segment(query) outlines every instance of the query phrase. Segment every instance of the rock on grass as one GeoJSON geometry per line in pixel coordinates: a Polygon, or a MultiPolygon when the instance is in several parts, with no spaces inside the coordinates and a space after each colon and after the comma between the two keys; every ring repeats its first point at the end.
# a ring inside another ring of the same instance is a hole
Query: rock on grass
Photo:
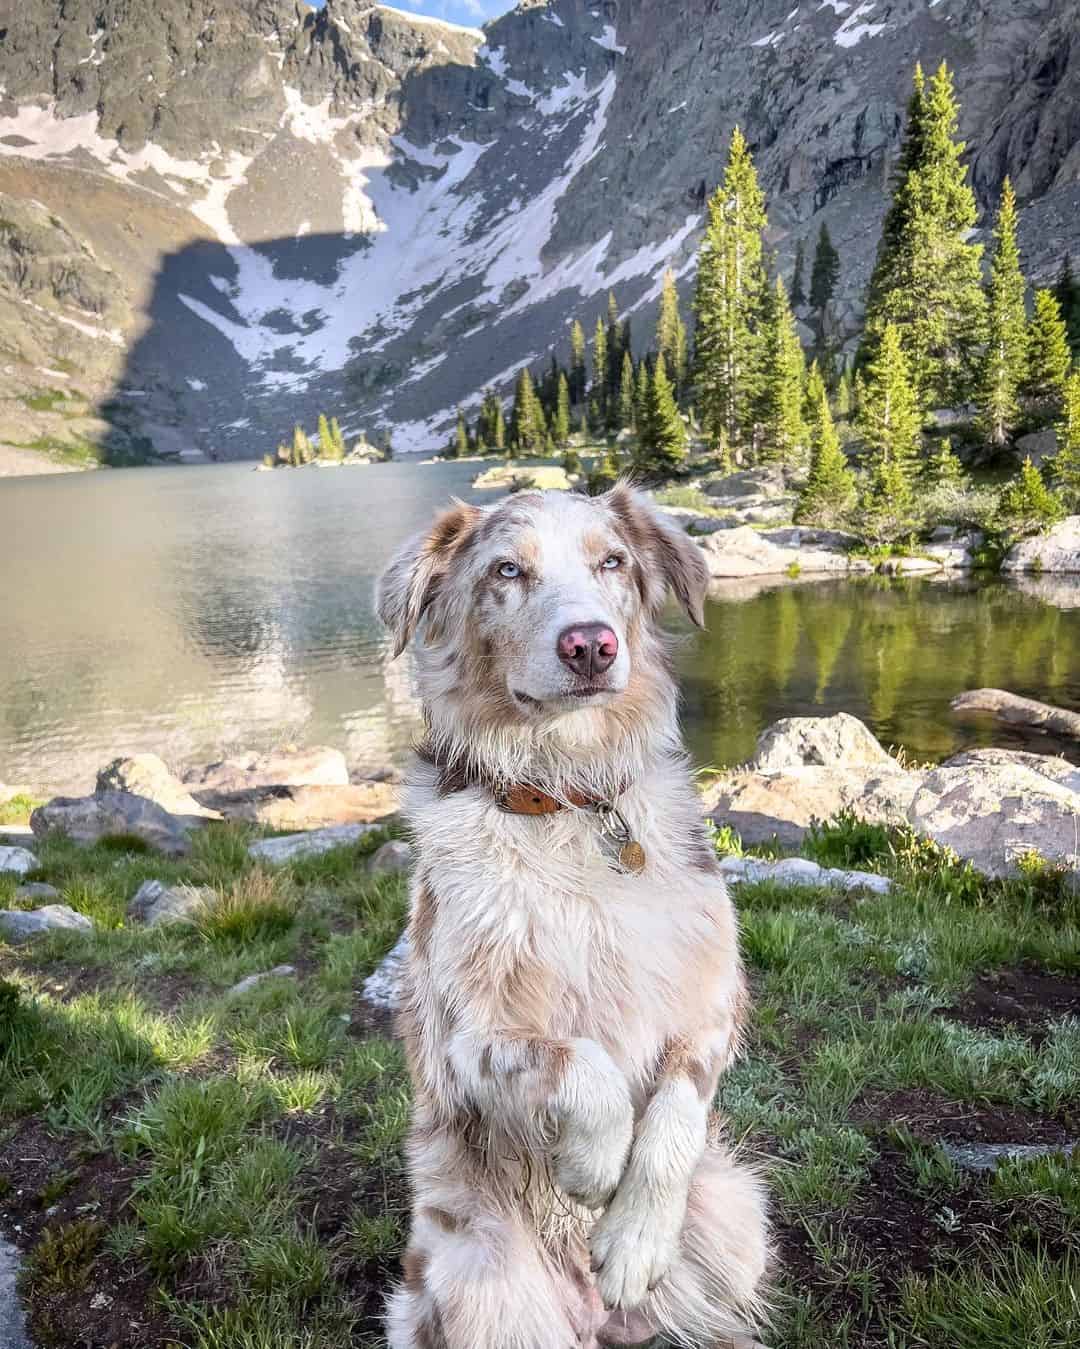
{"type": "Polygon", "coordinates": [[[248,850],[250,857],[272,865],[280,865],[306,857],[319,855],[337,848],[353,845],[378,826],[362,824],[350,824],[262,840],[251,845],[248,850]]]}
{"type": "Polygon", "coordinates": [[[141,885],[128,906],[127,915],[129,920],[151,927],[172,923],[193,923],[215,897],[215,892],[207,887],[196,887],[183,885],[169,886],[158,880],[147,880],[141,885]]]}
{"type": "Polygon", "coordinates": [[[77,843],[91,845],[110,837],[132,837],[169,856],[182,856],[189,852],[191,821],[172,814],[150,799],[127,792],[108,791],[84,798],[57,797],[33,812],[30,823],[34,835],[40,838],[52,833],[61,833],[77,843]]]}
{"type": "Polygon", "coordinates": [[[62,904],[52,904],[33,910],[0,910],[0,935],[11,944],[19,944],[43,933],[60,930],[89,931],[93,929],[93,923],[89,918],[62,904]]]}
{"type": "Polygon", "coordinates": [[[37,868],[39,863],[35,855],[23,847],[0,846],[0,873],[13,873],[19,875],[25,875],[37,868]]]}

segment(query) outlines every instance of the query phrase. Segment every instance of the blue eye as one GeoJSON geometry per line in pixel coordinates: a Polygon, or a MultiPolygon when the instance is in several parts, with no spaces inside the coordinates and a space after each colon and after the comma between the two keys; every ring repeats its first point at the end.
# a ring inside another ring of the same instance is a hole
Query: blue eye
{"type": "Polygon", "coordinates": [[[610,555],[602,564],[601,569],[611,571],[619,568],[622,564],[622,558],[617,555],[610,555]]]}
{"type": "Polygon", "coordinates": [[[507,561],[501,564],[498,569],[498,574],[506,579],[515,579],[521,576],[521,570],[515,563],[507,561]]]}

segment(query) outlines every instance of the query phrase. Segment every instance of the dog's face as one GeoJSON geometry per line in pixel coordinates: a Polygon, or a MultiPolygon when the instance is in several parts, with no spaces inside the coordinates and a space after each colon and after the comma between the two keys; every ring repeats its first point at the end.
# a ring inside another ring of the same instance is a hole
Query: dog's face
{"type": "Polygon", "coordinates": [[[395,636],[399,653],[419,627],[428,670],[443,670],[445,691],[484,693],[493,715],[518,720],[550,719],[588,707],[608,707],[629,692],[644,660],[653,623],[670,588],[696,623],[701,623],[707,572],[699,549],[681,532],[667,523],[646,498],[623,486],[595,499],[561,492],[519,494],[484,510],[458,503],[398,554],[379,584],[379,614],[395,636]]]}

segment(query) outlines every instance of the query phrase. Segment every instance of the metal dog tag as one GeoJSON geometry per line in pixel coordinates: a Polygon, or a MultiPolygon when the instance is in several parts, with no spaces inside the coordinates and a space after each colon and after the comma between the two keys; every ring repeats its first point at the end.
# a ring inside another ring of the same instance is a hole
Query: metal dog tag
{"type": "Polygon", "coordinates": [[[595,807],[600,820],[602,842],[613,868],[628,874],[639,874],[646,867],[647,857],[644,848],[634,837],[625,819],[613,804],[603,804],[595,807]]]}

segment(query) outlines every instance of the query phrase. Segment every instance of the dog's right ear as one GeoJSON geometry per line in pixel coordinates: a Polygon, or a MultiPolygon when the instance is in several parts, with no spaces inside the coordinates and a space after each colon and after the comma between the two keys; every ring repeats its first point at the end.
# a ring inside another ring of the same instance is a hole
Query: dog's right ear
{"type": "Polygon", "coordinates": [[[481,514],[478,508],[456,500],[451,507],[439,515],[428,530],[411,538],[397,553],[378,582],[376,592],[376,607],[381,620],[393,636],[395,658],[402,653],[412,638],[424,614],[435,600],[452,561],[467,543],[481,514]]]}

